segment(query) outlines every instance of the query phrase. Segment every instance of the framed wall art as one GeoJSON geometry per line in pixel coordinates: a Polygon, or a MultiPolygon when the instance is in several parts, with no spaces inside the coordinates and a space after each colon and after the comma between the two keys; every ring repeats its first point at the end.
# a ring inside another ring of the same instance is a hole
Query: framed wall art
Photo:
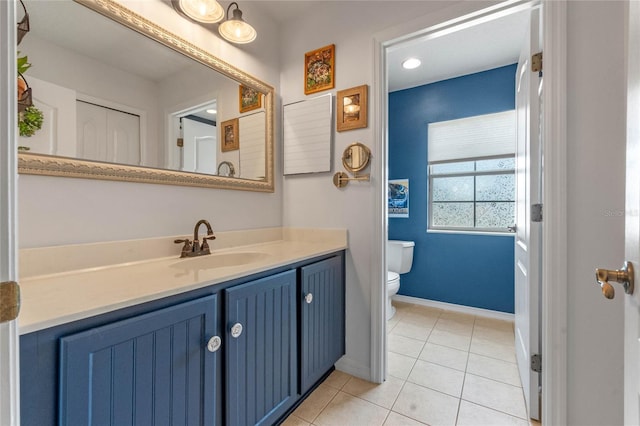
{"type": "Polygon", "coordinates": [[[305,54],[304,78],[305,84],[304,94],[306,95],[334,88],[335,84],[335,45],[332,44],[309,52],[305,54]]]}
{"type": "Polygon", "coordinates": [[[238,117],[230,120],[224,121],[221,124],[221,151],[224,152],[231,151],[239,149],[239,132],[238,117]]]}
{"type": "Polygon", "coordinates": [[[367,127],[367,110],[368,106],[367,101],[368,89],[368,85],[363,85],[337,92],[337,103],[336,130],[340,132],[343,131],[367,127]]]}
{"type": "Polygon", "coordinates": [[[261,108],[262,104],[262,94],[258,91],[252,88],[241,85],[239,87],[239,112],[242,113],[261,108]]]}

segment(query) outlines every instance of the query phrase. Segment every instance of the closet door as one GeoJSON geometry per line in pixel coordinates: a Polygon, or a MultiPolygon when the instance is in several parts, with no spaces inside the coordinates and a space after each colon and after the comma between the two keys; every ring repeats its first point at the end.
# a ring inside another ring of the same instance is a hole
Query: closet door
{"type": "Polygon", "coordinates": [[[76,101],[77,129],[77,157],[83,159],[123,164],[140,165],[140,120],[139,116],[80,101],[76,101]]]}

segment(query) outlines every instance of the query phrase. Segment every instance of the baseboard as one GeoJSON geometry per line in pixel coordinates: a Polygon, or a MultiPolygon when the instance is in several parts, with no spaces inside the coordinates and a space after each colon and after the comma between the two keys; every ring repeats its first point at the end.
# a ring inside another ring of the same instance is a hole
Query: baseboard
{"type": "Polygon", "coordinates": [[[367,381],[371,381],[372,372],[370,367],[362,364],[346,356],[344,356],[336,362],[335,367],[338,370],[351,375],[362,379],[367,381]]]}
{"type": "Polygon", "coordinates": [[[400,302],[404,302],[452,311],[489,318],[510,321],[514,321],[514,314],[480,308],[472,307],[461,305],[453,304],[425,299],[402,295],[394,295],[392,299],[400,302]]]}

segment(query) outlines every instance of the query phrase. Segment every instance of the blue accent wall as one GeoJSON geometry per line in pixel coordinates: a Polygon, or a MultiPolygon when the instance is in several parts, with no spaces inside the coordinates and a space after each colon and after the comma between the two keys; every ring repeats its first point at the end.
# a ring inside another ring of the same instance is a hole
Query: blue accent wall
{"type": "Polygon", "coordinates": [[[410,272],[401,276],[401,284],[399,294],[438,301],[510,313],[514,313],[514,236],[432,233],[426,232],[428,226],[427,157],[427,124],[429,123],[499,112],[515,108],[515,77],[517,65],[513,64],[487,71],[438,82],[389,94],[389,179],[409,178],[409,218],[389,218],[388,231],[389,239],[415,241],[413,268],[410,272]]]}

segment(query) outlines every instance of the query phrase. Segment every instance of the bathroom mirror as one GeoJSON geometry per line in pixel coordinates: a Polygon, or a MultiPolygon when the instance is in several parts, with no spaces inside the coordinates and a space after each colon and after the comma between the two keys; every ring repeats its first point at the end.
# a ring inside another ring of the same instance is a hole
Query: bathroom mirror
{"type": "Polygon", "coordinates": [[[356,142],[348,146],[343,152],[342,161],[344,168],[353,173],[358,172],[366,168],[369,163],[371,153],[369,148],[360,142],[356,142]]]}
{"type": "Polygon", "coordinates": [[[33,93],[34,103],[44,114],[43,127],[32,136],[19,138],[19,173],[273,192],[274,88],[180,38],[112,0],[37,1],[25,0],[32,28],[18,47],[19,57],[27,56],[32,66],[24,75],[33,93]],[[221,133],[220,123],[238,119],[233,147],[221,145],[229,136],[221,133]],[[253,98],[244,105],[242,93],[253,93],[253,98]]]}

